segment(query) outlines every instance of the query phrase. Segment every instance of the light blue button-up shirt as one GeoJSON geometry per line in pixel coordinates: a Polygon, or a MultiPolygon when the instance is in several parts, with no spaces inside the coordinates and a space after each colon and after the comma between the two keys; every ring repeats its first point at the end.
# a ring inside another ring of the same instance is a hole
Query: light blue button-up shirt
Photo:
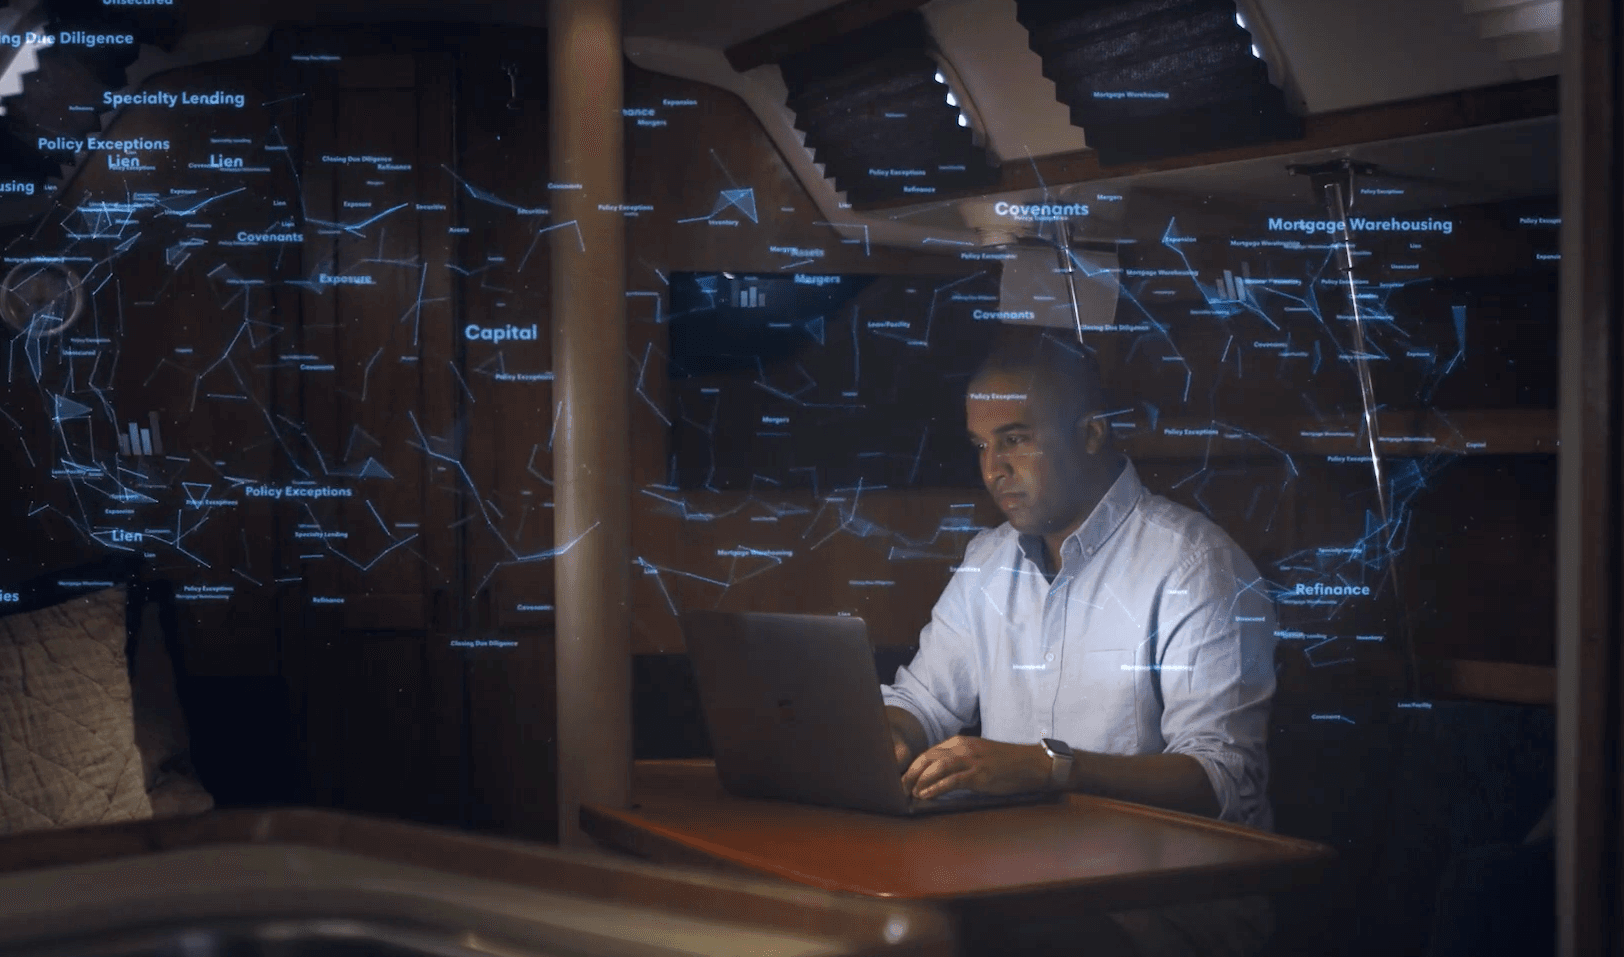
{"type": "Polygon", "coordinates": [[[1129,462],[1087,520],[1061,544],[1060,567],[1051,584],[1044,572],[1042,538],[1018,534],[1009,523],[976,534],[920,636],[919,651],[882,692],[884,702],[915,714],[933,747],[980,719],[983,738],[1026,745],[1054,736],[1078,750],[1123,755],[1182,753],[1196,759],[1207,773],[1225,820],[1272,830],[1265,737],[1274,688],[1275,618],[1272,601],[1252,562],[1220,527],[1200,514],[1147,491],[1129,462]]]}

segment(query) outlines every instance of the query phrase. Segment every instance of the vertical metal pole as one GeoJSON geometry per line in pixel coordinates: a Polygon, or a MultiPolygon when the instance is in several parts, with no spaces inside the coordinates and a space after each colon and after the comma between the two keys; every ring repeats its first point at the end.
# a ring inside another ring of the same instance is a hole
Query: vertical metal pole
{"type": "Polygon", "coordinates": [[[554,0],[548,6],[551,249],[555,432],[554,443],[558,809],[560,846],[591,846],[579,826],[579,807],[584,801],[625,808],[629,803],[631,744],[629,633],[629,438],[624,219],[619,212],[599,212],[600,204],[614,208],[623,203],[624,181],[621,0],[554,0]]]}

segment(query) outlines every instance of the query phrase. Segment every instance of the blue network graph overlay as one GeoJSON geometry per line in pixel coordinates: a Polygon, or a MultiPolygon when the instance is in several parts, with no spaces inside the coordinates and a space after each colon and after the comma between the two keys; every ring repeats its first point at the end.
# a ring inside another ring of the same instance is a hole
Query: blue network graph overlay
{"type": "MultiPolygon", "coordinates": [[[[1299,219],[1264,214],[1219,235],[1190,213],[1127,216],[1113,226],[1075,215],[1091,244],[1116,242],[1117,260],[1043,248],[967,247],[961,227],[925,244],[951,267],[927,274],[851,268],[891,254],[868,239],[845,242],[809,209],[793,222],[767,185],[736,176],[700,135],[699,110],[663,107],[628,119],[659,120],[660,145],[691,136],[712,158],[683,201],[667,208],[627,205],[599,213],[742,238],[757,253],[746,270],[649,249],[659,281],[626,291],[628,311],[670,333],[627,356],[635,409],[668,430],[675,451],[661,479],[633,490],[638,507],[699,539],[727,535],[702,561],[646,551],[634,567],[673,615],[684,601],[721,602],[747,588],[793,588],[798,556],[854,544],[888,568],[952,563],[992,520],[962,428],[963,389],[995,328],[1036,324],[1101,361],[1114,398],[1098,415],[1116,439],[1164,448],[1158,491],[1206,510],[1220,525],[1272,534],[1290,526],[1293,491],[1310,469],[1340,468],[1349,478],[1345,531],[1310,530],[1237,589],[1266,591],[1289,620],[1280,633],[1314,670],[1344,666],[1387,633],[1362,625],[1410,543],[1417,502],[1472,439],[1435,407],[1484,349],[1475,302],[1436,284],[1426,263],[1456,239],[1447,211],[1362,221],[1353,280],[1337,265],[1343,252],[1305,196],[1299,219]],[[1313,441],[1362,439],[1349,387],[1360,362],[1380,371],[1377,403],[1387,410],[1431,410],[1446,432],[1385,462],[1382,508],[1370,501],[1368,457],[1307,455],[1313,441]],[[876,503],[902,490],[953,489],[940,514],[906,527],[876,503]],[[1356,354],[1349,326],[1355,305],[1366,334],[1356,354]]],[[[483,556],[467,578],[481,588],[503,569],[546,563],[575,544],[535,544],[552,497],[550,452],[569,411],[548,397],[535,421],[505,422],[482,399],[488,386],[549,388],[554,376],[533,347],[548,331],[542,317],[474,321],[452,330],[453,285],[499,302],[545,277],[544,244],[557,239],[591,257],[577,222],[555,216],[540,190],[513,195],[458,169],[368,149],[311,160],[291,140],[309,100],[286,90],[263,108],[263,127],[173,144],[174,180],[70,194],[48,217],[54,247],[27,236],[14,243],[6,268],[71,269],[88,297],[82,315],[61,335],[39,334],[64,318],[71,297],[49,291],[5,347],[6,382],[38,393],[38,409],[0,409],[0,432],[55,484],[24,510],[51,513],[102,548],[149,554],[209,597],[311,582],[273,568],[264,542],[218,543],[241,509],[263,501],[283,504],[291,553],[315,572],[381,582],[392,562],[422,561],[426,535],[450,531],[479,539],[483,556]],[[334,377],[334,360],[306,340],[346,334],[340,302],[387,294],[389,327],[354,350],[334,406],[368,413],[335,426],[286,396],[334,377]],[[444,381],[458,411],[434,424],[395,410],[384,373],[407,355],[444,381]],[[496,430],[530,453],[520,488],[483,488],[468,437],[496,430]],[[455,501],[456,524],[433,529],[398,501],[402,460],[422,466],[432,494],[455,501]],[[132,365],[139,320],[158,307],[188,323],[173,352],[132,365]],[[204,453],[178,441],[188,418],[227,409],[232,435],[204,453]],[[405,256],[398,241],[438,216],[451,232],[405,256]],[[499,250],[468,225],[501,222],[524,240],[499,250]],[[348,184],[323,205],[317,184],[338,177],[348,184]],[[334,316],[332,328],[313,328],[318,304],[334,316]],[[440,354],[424,344],[451,340],[463,351],[440,354]],[[261,385],[269,375],[283,392],[274,403],[261,385]]],[[[877,595],[893,579],[877,573],[855,585],[877,595]]],[[[1080,204],[1046,192],[1025,206],[1080,204]]]]}

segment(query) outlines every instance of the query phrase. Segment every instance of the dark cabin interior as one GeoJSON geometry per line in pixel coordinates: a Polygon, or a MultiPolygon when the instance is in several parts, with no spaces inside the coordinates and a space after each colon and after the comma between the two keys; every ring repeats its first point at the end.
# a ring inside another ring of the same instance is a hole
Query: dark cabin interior
{"type": "MultiPolygon", "coordinates": [[[[556,88],[547,3],[35,0],[0,7],[0,35],[58,37],[0,45],[0,301],[6,372],[0,383],[0,625],[115,586],[126,589],[124,653],[167,656],[188,744],[162,772],[197,782],[168,815],[306,807],[551,845],[580,846],[566,813],[606,778],[566,789],[563,741],[625,744],[636,761],[713,756],[678,615],[695,609],[855,616],[865,620],[881,684],[908,663],[973,534],[1003,521],[964,438],[964,388],[999,332],[1024,323],[1081,344],[1104,370],[1111,436],[1153,492],[1211,518],[1251,557],[1276,608],[1275,693],[1267,740],[1275,832],[1335,851],[1321,872],[1274,891],[1270,955],[1557,954],[1558,907],[1559,711],[1572,706],[1584,761],[1617,745],[1616,675],[1576,704],[1559,701],[1560,438],[1573,343],[1617,377],[1616,341],[1564,337],[1564,290],[1594,254],[1565,235],[1574,65],[1572,18],[1600,11],[1616,58],[1617,12],[1597,3],[932,0],[624,1],[613,97],[556,88]],[[554,317],[566,299],[624,333],[624,354],[583,415],[567,413],[554,317]],[[570,608],[618,596],[607,680],[558,637],[570,608]],[[619,194],[577,195],[600,171],[559,163],[560,151],[616,125],[625,150],[619,194]],[[591,503],[612,500],[608,559],[593,551],[591,503]],[[590,300],[593,262],[624,299],[590,300]],[[623,230],[623,247],[595,257],[605,230],[623,230]]],[[[1618,503],[1588,484],[1571,549],[1616,563],[1618,503]]],[[[1616,616],[1606,637],[1563,668],[1616,669],[1616,616]]],[[[1614,821],[1592,840],[1617,850],[1615,790],[1573,821],[1614,821]]],[[[115,817],[21,823],[13,833],[110,823],[115,817]]],[[[1617,605],[1588,577],[1582,600],[1617,605]]]]}

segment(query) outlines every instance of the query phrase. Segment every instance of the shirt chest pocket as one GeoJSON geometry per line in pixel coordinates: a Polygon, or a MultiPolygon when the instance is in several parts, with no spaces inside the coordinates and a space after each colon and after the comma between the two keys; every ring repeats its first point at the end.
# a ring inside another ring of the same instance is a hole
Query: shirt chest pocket
{"type": "Polygon", "coordinates": [[[1072,660],[1063,662],[1060,698],[1069,720],[1056,722],[1063,729],[1073,725],[1084,741],[1067,740],[1071,745],[1105,753],[1140,754],[1140,696],[1143,677],[1132,648],[1084,650],[1072,660]]]}

